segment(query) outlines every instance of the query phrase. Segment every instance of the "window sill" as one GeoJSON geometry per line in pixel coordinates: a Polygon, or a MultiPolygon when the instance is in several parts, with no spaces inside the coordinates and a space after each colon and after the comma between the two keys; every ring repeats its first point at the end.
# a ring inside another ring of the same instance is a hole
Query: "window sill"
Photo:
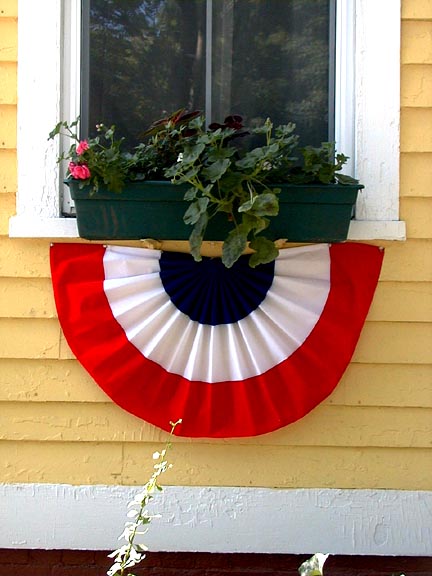
{"type": "MultiPolygon", "coordinates": [[[[15,216],[10,219],[9,230],[9,237],[14,238],[65,238],[78,239],[76,219],[72,218],[56,218],[38,219],[31,217],[15,216]]],[[[370,221],[352,220],[350,226],[348,236],[348,240],[391,240],[402,241],[406,239],[406,230],[404,221],[370,221]]]]}

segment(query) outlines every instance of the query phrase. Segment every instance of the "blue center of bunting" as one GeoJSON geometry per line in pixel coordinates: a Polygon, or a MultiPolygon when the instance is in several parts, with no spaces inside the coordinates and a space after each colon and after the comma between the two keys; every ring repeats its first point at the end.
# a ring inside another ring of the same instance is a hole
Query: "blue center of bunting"
{"type": "Polygon", "coordinates": [[[241,257],[230,269],[224,266],[220,258],[205,258],[200,262],[195,262],[190,254],[163,252],[160,259],[160,277],[166,292],[175,306],[192,320],[196,321],[202,324],[214,325],[235,323],[248,315],[260,305],[272,284],[274,275],[274,262],[258,266],[255,270],[248,265],[248,257],[241,257]]]}

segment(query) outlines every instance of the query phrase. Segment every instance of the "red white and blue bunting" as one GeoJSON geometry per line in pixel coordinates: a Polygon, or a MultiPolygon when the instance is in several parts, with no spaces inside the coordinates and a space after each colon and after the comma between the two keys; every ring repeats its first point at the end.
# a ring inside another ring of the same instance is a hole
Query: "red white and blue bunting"
{"type": "Polygon", "coordinates": [[[175,433],[191,437],[229,437],[252,436],[272,431],[301,418],[327,397],[337,385],[353,354],[376,287],[384,252],[375,246],[346,243],[332,245],[322,244],[282,250],[276,262],[251,269],[244,257],[230,269],[226,269],[218,258],[204,258],[201,263],[195,263],[190,255],[127,247],[77,244],[54,244],[51,249],[52,280],[59,319],[67,341],[77,358],[103,390],[122,408],[163,429],[170,430],[169,422],[182,418],[183,422],[175,433]]]}

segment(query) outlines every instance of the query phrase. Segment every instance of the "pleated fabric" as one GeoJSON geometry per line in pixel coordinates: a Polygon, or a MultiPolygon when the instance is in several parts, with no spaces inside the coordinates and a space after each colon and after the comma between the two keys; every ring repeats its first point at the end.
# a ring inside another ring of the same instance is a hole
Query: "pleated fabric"
{"type": "Polygon", "coordinates": [[[58,316],[67,341],[78,360],[113,401],[129,412],[165,430],[170,430],[170,422],[182,418],[182,424],[175,429],[177,434],[190,437],[242,437],[267,433],[298,420],[326,398],[338,383],[352,356],[377,285],[384,252],[375,246],[347,243],[331,245],[322,244],[282,250],[276,262],[251,269],[245,257],[227,270],[218,258],[205,258],[199,264],[189,255],[126,247],[77,244],[54,244],[51,249],[51,271],[58,316]]]}

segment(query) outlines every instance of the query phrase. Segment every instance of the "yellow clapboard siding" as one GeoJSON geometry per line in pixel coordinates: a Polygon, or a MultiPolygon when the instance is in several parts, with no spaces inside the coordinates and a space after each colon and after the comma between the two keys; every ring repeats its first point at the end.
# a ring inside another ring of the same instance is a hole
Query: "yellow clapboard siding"
{"type": "Polygon", "coordinates": [[[432,408],[432,364],[425,365],[405,364],[367,364],[351,363],[334,391],[325,402],[329,404],[363,406],[380,406],[419,407],[432,408]]]}
{"type": "Polygon", "coordinates": [[[75,356],[71,350],[64,336],[63,332],[61,332],[60,337],[60,351],[59,358],[62,360],[71,360],[75,359],[75,356]]]}
{"type": "Polygon", "coordinates": [[[432,153],[401,153],[400,172],[400,191],[401,197],[432,197],[432,153]]]}
{"type": "Polygon", "coordinates": [[[13,442],[0,442],[0,458],[2,463],[0,475],[0,481],[9,483],[18,482],[47,482],[75,484],[118,484],[121,478],[123,449],[121,444],[53,443],[13,442]]]}
{"type": "Polygon", "coordinates": [[[2,357],[19,359],[24,358],[58,358],[60,353],[60,328],[57,319],[0,319],[0,348],[2,357]]]}
{"type": "MultiPolygon", "coordinates": [[[[69,402],[106,403],[111,401],[76,360],[19,359],[19,361],[2,358],[0,362],[0,401],[45,402],[69,402]]],[[[338,405],[369,406],[393,406],[432,407],[432,365],[374,364],[364,364],[352,363],[348,367],[341,381],[325,403],[338,405]]]]}
{"type": "Polygon", "coordinates": [[[18,15],[18,0],[1,0],[0,9],[0,18],[3,17],[17,17],[18,15]]]}
{"type": "MultiPolygon", "coordinates": [[[[381,243],[386,245],[386,250],[381,277],[381,281],[412,281],[417,282],[432,281],[432,240],[426,239],[413,239],[407,242],[393,242],[381,243]]],[[[0,277],[50,277],[49,256],[50,240],[9,239],[0,237],[0,277]]],[[[130,242],[122,244],[137,245],[137,243],[130,242]]]]}
{"type": "Polygon", "coordinates": [[[0,105],[0,149],[16,149],[17,141],[17,113],[16,106],[12,105],[4,105],[0,105]]]}
{"type": "Polygon", "coordinates": [[[402,19],[432,19],[432,0],[403,0],[402,5],[402,19]]]}
{"type": "Polygon", "coordinates": [[[402,66],[401,87],[401,105],[404,107],[432,107],[432,65],[428,64],[424,65],[414,64],[402,66]]]}
{"type": "Polygon", "coordinates": [[[353,362],[374,363],[391,363],[430,364],[432,357],[432,323],[414,323],[366,322],[362,332],[353,357],[353,362]]]}
{"type": "MultiPolygon", "coordinates": [[[[192,446],[175,444],[170,454],[173,470],[166,483],[182,485],[220,486],[251,486],[293,488],[375,488],[427,490],[432,488],[432,476],[430,472],[432,464],[431,451],[425,449],[331,448],[263,446],[240,446],[215,444],[211,445],[201,444],[192,446]]],[[[149,468],[144,466],[155,446],[126,444],[124,450],[124,467],[122,479],[125,484],[142,484],[148,478],[149,468]]]]}
{"type": "Polygon", "coordinates": [[[8,401],[81,402],[111,402],[105,394],[76,360],[48,360],[22,359],[18,362],[14,359],[4,359],[0,360],[0,401],[8,401]]]}
{"type": "Polygon", "coordinates": [[[402,198],[400,202],[400,218],[406,221],[407,233],[408,238],[432,238],[432,198],[402,198]]]}
{"type": "Polygon", "coordinates": [[[27,278],[31,277],[40,278],[50,278],[50,273],[49,254],[50,240],[26,239],[10,239],[0,237],[0,277],[20,277],[27,278]]]}
{"type": "MultiPolygon", "coordinates": [[[[321,405],[297,422],[272,433],[252,438],[224,440],[225,444],[285,445],[290,446],[335,446],[414,447],[419,448],[430,447],[432,442],[432,410],[425,408],[366,407],[321,405]]],[[[9,401],[1,405],[2,423],[1,440],[27,441],[90,442],[145,442],[154,441],[156,432],[154,427],[122,410],[112,403],[102,404],[61,403],[56,404],[40,402],[26,403],[9,401]]],[[[182,438],[175,438],[174,443],[189,441],[182,438]]]]}
{"type": "Polygon", "coordinates": [[[0,61],[17,62],[17,45],[18,41],[17,28],[17,20],[14,18],[3,18],[0,18],[0,61]]]}
{"type": "Polygon", "coordinates": [[[5,193],[16,192],[17,188],[17,156],[15,150],[0,150],[0,193],[5,193]]]}
{"type": "MultiPolygon", "coordinates": [[[[405,490],[428,490],[432,488],[430,469],[432,464],[430,450],[396,448],[392,449],[368,448],[329,448],[265,446],[240,446],[217,444],[184,444],[174,444],[169,457],[174,466],[164,477],[164,485],[205,486],[267,486],[285,488],[381,488],[405,490]]],[[[0,442],[0,457],[3,464],[0,470],[0,482],[42,482],[76,484],[109,484],[139,485],[145,483],[152,471],[152,453],[162,447],[160,443],[136,445],[77,443],[0,442]]]]}
{"type": "MultiPolygon", "coordinates": [[[[15,193],[4,194],[5,193],[0,196],[0,235],[6,236],[8,234],[9,226],[9,220],[11,216],[15,213],[16,199],[15,193]]],[[[1,306],[1,297],[0,299],[0,308],[1,306]]],[[[1,287],[0,292],[1,294],[1,287]]]]}
{"type": "Polygon", "coordinates": [[[377,287],[368,316],[368,321],[432,322],[432,284],[427,282],[380,282],[377,287]]]}
{"type": "Polygon", "coordinates": [[[428,64],[432,63],[432,21],[415,21],[410,20],[402,22],[401,64],[428,64]]]}
{"type": "Polygon", "coordinates": [[[432,152],[432,108],[403,108],[401,111],[401,152],[432,152]]]}
{"type": "Polygon", "coordinates": [[[0,278],[0,317],[21,318],[56,318],[56,312],[51,281],[49,278],[0,278]]]}
{"type": "MultiPolygon", "coordinates": [[[[432,489],[430,470],[432,464],[430,451],[425,449],[331,448],[264,446],[241,446],[203,443],[199,444],[176,443],[168,456],[174,467],[164,476],[164,485],[207,486],[250,486],[290,488],[375,488],[425,490],[432,489]]],[[[0,442],[0,458],[3,464],[0,470],[0,482],[33,482],[79,484],[108,484],[141,485],[147,481],[153,466],[152,453],[162,447],[161,443],[126,444],[0,442]]]]}
{"type": "Polygon", "coordinates": [[[432,281],[432,240],[412,239],[406,242],[394,242],[386,246],[384,260],[380,278],[383,281],[414,281],[412,282],[432,281]]]}
{"type": "Polygon", "coordinates": [[[15,105],[17,102],[17,64],[13,62],[0,62],[0,104],[4,104],[15,105]]]}

